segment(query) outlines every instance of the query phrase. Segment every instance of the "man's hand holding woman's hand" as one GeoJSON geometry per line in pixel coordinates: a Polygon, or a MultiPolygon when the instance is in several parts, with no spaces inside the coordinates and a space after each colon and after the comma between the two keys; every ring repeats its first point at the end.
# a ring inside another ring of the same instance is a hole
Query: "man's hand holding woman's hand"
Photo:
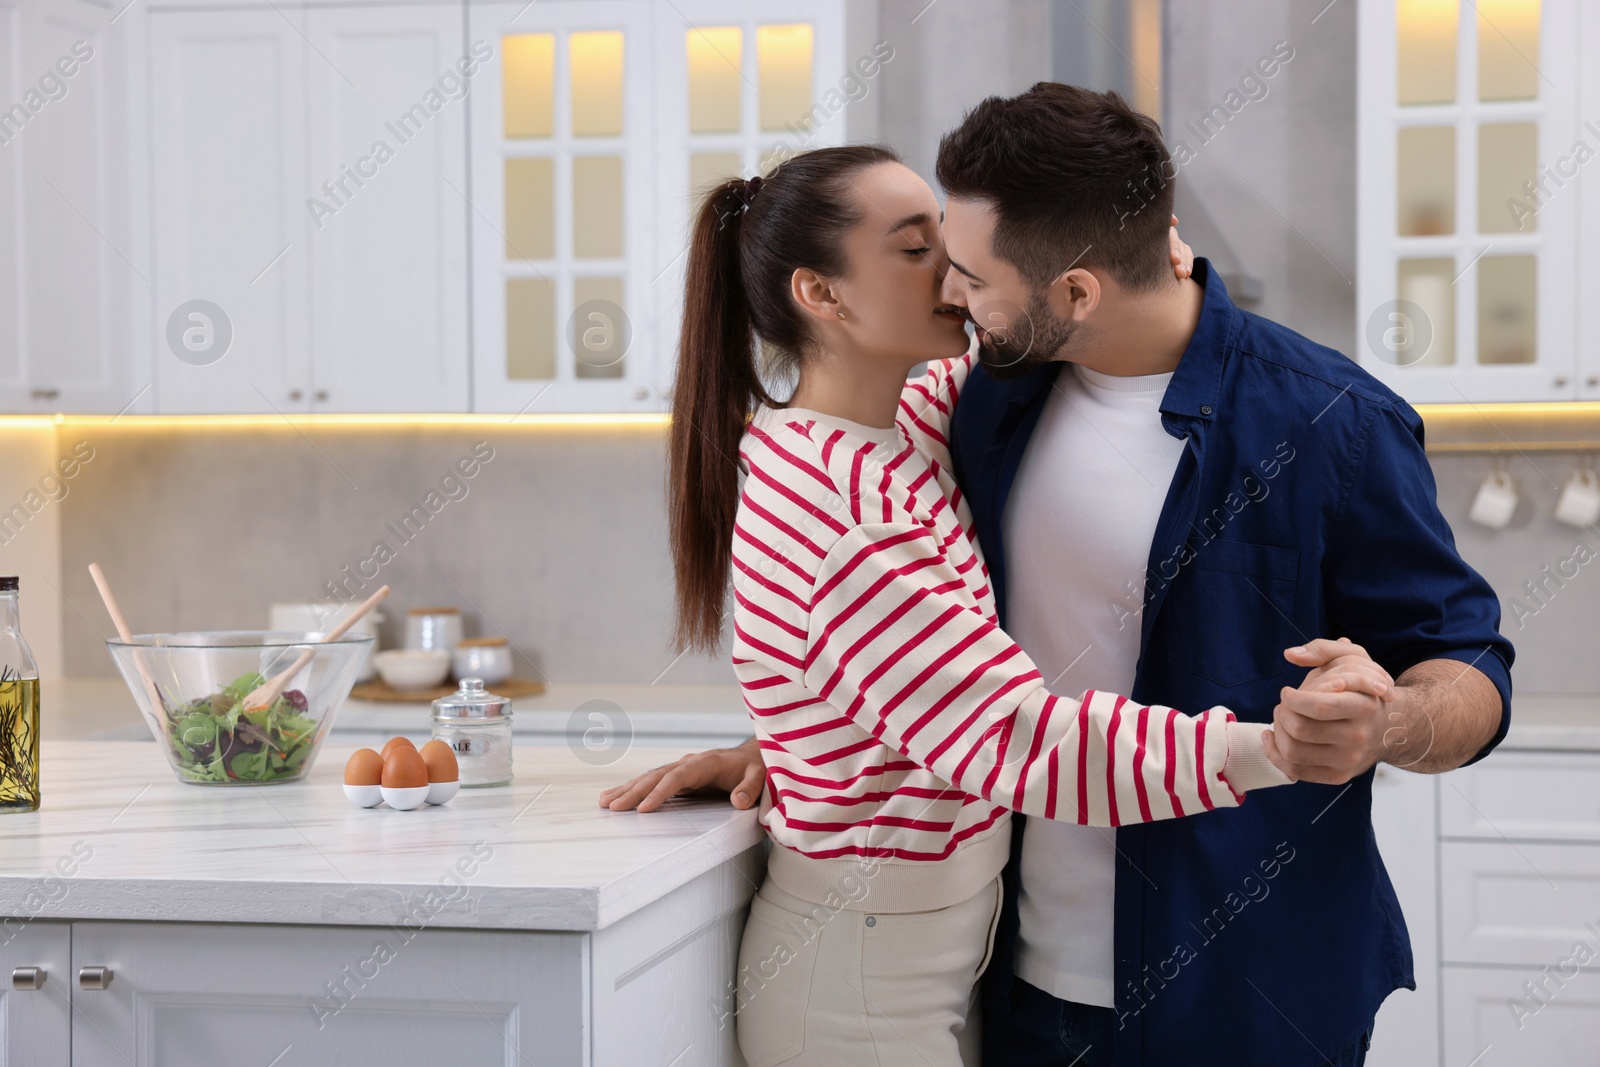
{"type": "Polygon", "coordinates": [[[1385,734],[1390,724],[1386,707],[1396,694],[1394,679],[1359,646],[1343,638],[1336,641],[1321,638],[1285,651],[1285,658],[1297,665],[1313,668],[1298,688],[1284,687],[1274,713],[1273,729],[1263,736],[1263,746],[1269,759],[1285,773],[1298,780],[1340,785],[1363,773],[1385,756],[1385,734]]]}
{"type": "Polygon", "coordinates": [[[763,787],[765,769],[757,742],[753,739],[737,747],[711,750],[688,755],[673,763],[655,768],[624,783],[602,791],[599,804],[614,811],[637,810],[650,813],[675,796],[707,792],[729,793],[732,806],[741,809],[751,808],[758,801],[763,787]]]}

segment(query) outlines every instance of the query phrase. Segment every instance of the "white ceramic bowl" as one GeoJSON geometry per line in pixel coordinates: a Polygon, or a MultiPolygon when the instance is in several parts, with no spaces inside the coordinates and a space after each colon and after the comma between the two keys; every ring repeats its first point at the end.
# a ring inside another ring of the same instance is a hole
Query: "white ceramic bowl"
{"type": "Polygon", "coordinates": [[[393,809],[405,811],[420,807],[427,801],[431,786],[404,788],[381,786],[382,799],[393,809]]]}
{"type": "Polygon", "coordinates": [[[441,805],[446,803],[455,796],[460,787],[459,779],[455,781],[430,783],[426,800],[429,805],[441,805]]]}
{"type": "Polygon", "coordinates": [[[454,676],[458,679],[473,677],[480,678],[486,686],[494,686],[511,677],[514,665],[511,647],[504,645],[480,645],[458,644],[454,650],[453,667],[454,676]]]}
{"type": "Polygon", "coordinates": [[[451,654],[444,650],[396,649],[376,653],[372,658],[384,681],[393,688],[399,690],[419,690],[436,686],[444,680],[451,667],[451,654]]]}

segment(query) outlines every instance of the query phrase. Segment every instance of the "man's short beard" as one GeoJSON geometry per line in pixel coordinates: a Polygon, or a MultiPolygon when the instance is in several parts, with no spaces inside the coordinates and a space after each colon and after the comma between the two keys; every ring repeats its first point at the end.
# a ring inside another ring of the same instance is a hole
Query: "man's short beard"
{"type": "Polygon", "coordinates": [[[989,336],[979,343],[978,358],[987,372],[998,380],[1010,380],[1022,377],[1059,358],[1080,328],[1080,324],[1056,316],[1048,305],[1048,287],[1042,287],[1030,292],[1028,305],[1019,320],[1003,331],[1006,343],[997,345],[989,336]]]}

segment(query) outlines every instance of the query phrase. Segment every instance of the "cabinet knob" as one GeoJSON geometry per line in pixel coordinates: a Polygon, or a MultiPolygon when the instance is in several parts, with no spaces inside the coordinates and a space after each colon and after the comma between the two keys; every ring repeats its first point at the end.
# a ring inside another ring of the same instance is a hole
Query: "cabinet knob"
{"type": "Polygon", "coordinates": [[[329,397],[328,390],[324,389],[315,390],[314,399],[318,401],[327,401],[329,397]]]}
{"type": "Polygon", "coordinates": [[[1586,385],[1590,388],[1600,387],[1600,374],[1589,374],[1586,379],[1586,385]]]}
{"type": "Polygon", "coordinates": [[[288,394],[291,401],[300,401],[303,397],[303,391],[299,389],[291,389],[288,394]]]}
{"type": "Polygon", "coordinates": [[[12,985],[15,990],[38,990],[44,986],[46,978],[46,971],[42,968],[34,966],[25,966],[15,968],[12,975],[12,985]]]}
{"type": "Polygon", "coordinates": [[[1565,375],[1556,375],[1553,382],[1553,386],[1558,389],[1567,387],[1570,379],[1565,375]]]}
{"type": "Polygon", "coordinates": [[[102,966],[89,966],[80,969],[79,976],[79,984],[81,989],[88,990],[104,990],[109,986],[113,978],[113,973],[110,968],[102,966]]]}
{"type": "Polygon", "coordinates": [[[36,387],[31,390],[31,395],[34,400],[53,400],[59,398],[60,392],[58,388],[52,387],[36,387]]]}

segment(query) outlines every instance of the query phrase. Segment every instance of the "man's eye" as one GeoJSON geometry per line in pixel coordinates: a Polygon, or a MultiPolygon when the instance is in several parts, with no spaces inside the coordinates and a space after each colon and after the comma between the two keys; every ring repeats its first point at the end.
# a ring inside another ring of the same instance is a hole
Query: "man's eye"
{"type": "Polygon", "coordinates": [[[919,257],[926,255],[930,250],[929,246],[918,248],[902,250],[904,254],[919,257]]]}

